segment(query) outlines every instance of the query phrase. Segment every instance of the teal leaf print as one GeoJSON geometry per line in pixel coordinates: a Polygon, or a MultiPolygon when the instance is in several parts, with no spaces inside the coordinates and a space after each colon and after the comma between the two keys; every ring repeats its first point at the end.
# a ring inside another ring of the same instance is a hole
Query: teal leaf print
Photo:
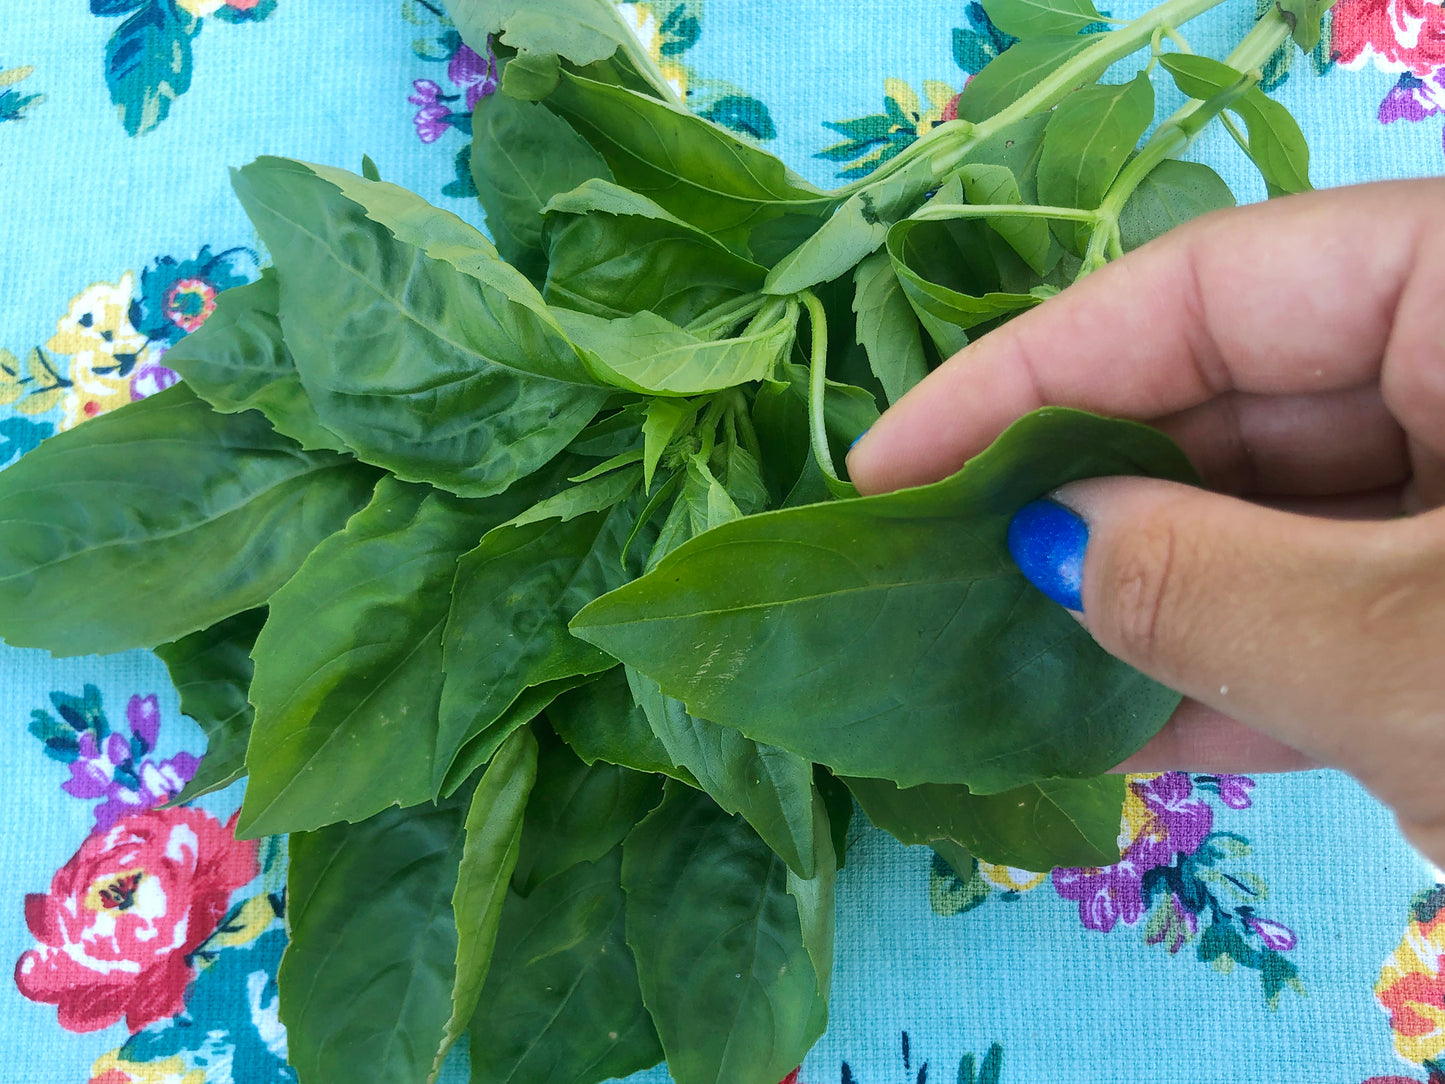
{"type": "MultiPolygon", "coordinates": [[[[112,101],[129,136],[137,136],[154,129],[167,117],[173,102],[190,88],[192,75],[192,41],[201,30],[200,0],[90,0],[90,12],[97,16],[127,16],[109,39],[105,53],[105,74],[112,101]]],[[[265,18],[275,10],[277,0],[227,0],[213,10],[209,16],[223,22],[254,22],[265,18]]]]}
{"type": "Polygon", "coordinates": [[[33,66],[27,65],[9,69],[0,69],[0,123],[24,119],[24,114],[45,100],[45,94],[24,94],[12,88],[33,74],[33,66]]]}

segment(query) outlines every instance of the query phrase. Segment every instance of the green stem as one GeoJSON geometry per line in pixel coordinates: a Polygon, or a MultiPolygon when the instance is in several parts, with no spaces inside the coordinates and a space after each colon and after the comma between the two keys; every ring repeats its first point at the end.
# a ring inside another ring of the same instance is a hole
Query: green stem
{"type": "Polygon", "coordinates": [[[975,125],[955,120],[936,126],[867,177],[833,191],[839,198],[882,181],[917,158],[928,157],[935,162],[935,175],[941,178],[958,165],[976,145],[1026,116],[1052,108],[1084,81],[1089,81],[1112,64],[1149,45],[1156,30],[1165,27],[1172,29],[1207,12],[1227,0],[1169,0],[1117,29],[1095,35],[1096,40],[1039,81],[1032,89],[1004,109],[975,125]]]}
{"type": "Polygon", "coordinates": [[[1010,204],[938,204],[928,203],[908,217],[914,221],[925,221],[943,219],[994,217],[1032,217],[1076,221],[1092,223],[1098,219],[1098,211],[1058,206],[1010,204]]]}
{"type": "Polygon", "coordinates": [[[701,338],[710,339],[719,332],[730,328],[756,314],[769,299],[761,294],[746,294],[716,309],[711,310],[685,326],[685,330],[701,338]]]}
{"type": "Polygon", "coordinates": [[[809,430],[813,456],[825,477],[836,484],[841,481],[832,461],[827,439],[825,416],[827,339],[827,320],[823,305],[811,291],[804,290],[799,296],[809,314],[811,337],[809,392],[809,430]]]}
{"type": "Polygon", "coordinates": [[[1110,187],[1097,211],[1098,224],[1090,237],[1077,279],[1081,278],[1103,266],[1113,251],[1121,251],[1118,233],[1118,220],[1125,203],[1145,177],[1162,161],[1182,153],[1204,128],[1210,119],[1221,114],[1228,104],[1255,86],[1261,78],[1261,67],[1290,36],[1290,28],[1276,7],[1265,14],[1223,62],[1243,75],[1238,81],[1206,100],[1191,99],[1159,126],[1137,155],[1126,164],[1110,187]]]}
{"type": "Polygon", "coordinates": [[[755,427],[751,420],[749,403],[745,395],[738,389],[732,389],[731,409],[744,447],[761,465],[762,453],[755,427]]]}

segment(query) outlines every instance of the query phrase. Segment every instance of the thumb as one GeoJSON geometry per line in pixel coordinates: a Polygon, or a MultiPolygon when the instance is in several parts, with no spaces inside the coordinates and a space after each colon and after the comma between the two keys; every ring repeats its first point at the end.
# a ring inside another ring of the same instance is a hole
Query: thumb
{"type": "Polygon", "coordinates": [[[1441,555],[1445,548],[1430,541],[1427,519],[1353,523],[1298,515],[1173,483],[1139,478],[1106,478],[1073,483],[1018,513],[1010,527],[1009,546],[1025,576],[1047,594],[1076,611],[1100,646],[1164,684],[1321,761],[1358,771],[1374,723],[1386,716],[1420,719],[1439,711],[1411,701],[1440,683],[1424,673],[1425,644],[1441,644],[1441,555]]]}

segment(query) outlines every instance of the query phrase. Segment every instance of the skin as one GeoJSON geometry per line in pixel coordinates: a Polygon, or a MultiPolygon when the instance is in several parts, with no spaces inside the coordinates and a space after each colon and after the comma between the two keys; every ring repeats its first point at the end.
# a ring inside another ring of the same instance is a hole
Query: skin
{"type": "Polygon", "coordinates": [[[1445,179],[1371,185],[1313,193],[1205,216],[1128,255],[953,356],[891,409],[849,453],[849,473],[862,493],[876,493],[935,480],[954,471],[1021,415],[1044,405],[1061,405],[1148,422],[1177,440],[1205,478],[1206,490],[1138,478],[1096,479],[1065,486],[1053,496],[1082,515],[1089,527],[1080,619],[1102,647],[1188,697],[1160,734],[1118,770],[1277,771],[1324,765],[1348,771],[1392,809],[1407,837],[1437,864],[1445,860],[1445,599],[1445,179]]]}

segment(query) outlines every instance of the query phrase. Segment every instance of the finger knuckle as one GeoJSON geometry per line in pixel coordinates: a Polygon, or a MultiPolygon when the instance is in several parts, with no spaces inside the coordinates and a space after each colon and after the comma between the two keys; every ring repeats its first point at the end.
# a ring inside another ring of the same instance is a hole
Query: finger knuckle
{"type": "Polygon", "coordinates": [[[1161,518],[1143,524],[1125,534],[1110,551],[1102,569],[1103,625],[1098,631],[1105,644],[1127,660],[1147,670],[1166,659],[1177,592],[1176,577],[1180,548],[1185,544],[1177,527],[1167,519],[1161,518]]]}

